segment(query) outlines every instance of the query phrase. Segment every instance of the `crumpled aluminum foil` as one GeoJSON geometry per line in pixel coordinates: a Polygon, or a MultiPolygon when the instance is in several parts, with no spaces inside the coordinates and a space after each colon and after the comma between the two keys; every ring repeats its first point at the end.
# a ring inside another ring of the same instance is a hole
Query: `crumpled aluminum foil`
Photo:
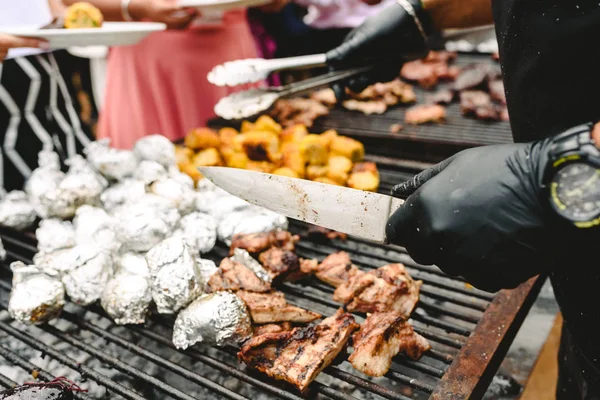
{"type": "Polygon", "coordinates": [[[199,193],[200,192],[212,191],[218,188],[213,182],[206,178],[201,178],[196,184],[196,189],[199,193]]]}
{"type": "Polygon", "coordinates": [[[200,272],[190,249],[180,237],[175,236],[164,240],[154,247],[145,255],[152,278],[152,297],[160,314],[170,314],[175,313],[187,305],[197,297],[202,294],[204,286],[200,272]]]}
{"type": "Polygon", "coordinates": [[[271,282],[272,280],[268,273],[259,262],[252,257],[246,250],[237,248],[234,250],[234,254],[229,258],[233,261],[241,264],[245,266],[249,269],[253,271],[257,277],[266,282],[271,282]]]}
{"type": "Polygon", "coordinates": [[[141,181],[133,179],[126,179],[113,185],[108,188],[99,196],[104,209],[109,212],[111,212],[128,202],[134,201],[146,193],[145,184],[141,181]]]}
{"type": "Polygon", "coordinates": [[[182,236],[185,242],[191,249],[194,254],[202,254],[207,253],[213,249],[216,243],[218,222],[215,218],[209,215],[198,212],[194,212],[185,216],[179,221],[177,230],[174,233],[182,236]]]}
{"type": "Polygon", "coordinates": [[[61,277],[65,286],[66,292],[73,302],[85,306],[93,303],[99,299],[108,281],[113,274],[113,259],[109,253],[97,246],[89,244],[77,245],[74,250],[76,257],[76,266],[61,277]]]}
{"type": "Polygon", "coordinates": [[[161,135],[156,134],[152,135],[146,136],[137,141],[133,149],[134,153],[142,160],[148,160],[157,162],[166,167],[176,164],[175,150],[175,146],[169,139],[161,135]]]}
{"type": "Polygon", "coordinates": [[[173,230],[180,218],[179,212],[174,208],[172,203],[168,200],[152,194],[146,194],[136,201],[127,203],[116,210],[113,213],[118,222],[117,229],[117,237],[121,243],[121,247],[122,251],[129,251],[144,252],[149,250],[168,236],[173,230]]]}
{"type": "Polygon", "coordinates": [[[90,165],[92,166],[105,177],[110,180],[121,180],[133,174],[138,164],[138,160],[136,156],[132,151],[113,148],[110,147],[110,139],[106,138],[92,142],[85,147],[84,152],[90,165]]]}
{"type": "Polygon", "coordinates": [[[148,190],[151,193],[170,200],[179,211],[182,216],[193,212],[196,206],[196,192],[191,188],[172,178],[167,178],[155,181],[149,185],[148,190]]]}
{"type": "Polygon", "coordinates": [[[4,261],[6,259],[7,255],[5,248],[2,241],[0,239],[0,261],[4,261]]]}
{"type": "Polygon", "coordinates": [[[144,323],[149,311],[149,307],[152,300],[149,270],[145,259],[143,255],[132,253],[125,253],[117,260],[117,272],[108,282],[101,296],[101,305],[107,313],[116,323],[121,325],[130,324],[140,324],[144,323]]]}
{"type": "Polygon", "coordinates": [[[107,251],[113,253],[117,252],[121,245],[116,235],[117,222],[114,218],[106,213],[103,209],[87,205],[79,207],[73,220],[73,224],[75,231],[75,237],[77,244],[94,244],[107,251]]]}
{"type": "Polygon", "coordinates": [[[29,199],[37,214],[42,218],[47,218],[51,217],[50,213],[48,208],[53,205],[52,200],[58,196],[57,190],[59,185],[66,175],[61,170],[60,162],[58,154],[49,150],[42,150],[38,155],[38,167],[32,173],[25,185],[24,190],[28,195],[29,199]]]}
{"type": "Polygon", "coordinates": [[[155,181],[168,178],[169,174],[166,168],[161,164],[157,162],[148,160],[143,160],[145,161],[141,161],[133,175],[133,178],[144,183],[144,185],[148,185],[155,181]]]}
{"type": "Polygon", "coordinates": [[[228,245],[231,245],[231,241],[234,235],[239,234],[249,234],[254,233],[267,232],[279,229],[288,230],[288,221],[286,217],[276,213],[256,207],[251,208],[234,212],[228,215],[219,223],[218,230],[218,239],[228,245]]]}
{"type": "Polygon", "coordinates": [[[174,324],[172,341],[176,348],[183,349],[200,342],[221,346],[228,345],[237,345],[250,337],[252,333],[250,318],[244,302],[233,293],[224,291],[200,296],[186,308],[180,312],[174,324]]]}
{"type": "Polygon", "coordinates": [[[168,168],[168,174],[169,178],[173,179],[181,184],[190,188],[191,189],[195,190],[194,182],[192,178],[188,175],[186,173],[182,173],[177,166],[174,165],[168,168]]]}
{"type": "Polygon", "coordinates": [[[251,204],[216,187],[214,190],[201,192],[197,192],[196,197],[196,210],[211,215],[220,221],[228,216],[229,214],[246,209],[251,208],[251,204]]]}
{"type": "Polygon", "coordinates": [[[209,289],[208,283],[210,278],[218,269],[217,265],[213,261],[196,257],[196,263],[200,272],[201,277],[204,284],[203,287],[203,292],[208,292],[210,288],[209,289]]]}
{"type": "Polygon", "coordinates": [[[24,230],[32,226],[36,219],[37,215],[25,192],[16,190],[8,193],[0,203],[0,225],[17,230],[24,230]]]}
{"type": "Polygon", "coordinates": [[[9,299],[8,310],[12,318],[26,324],[40,324],[57,317],[61,312],[65,302],[64,298],[65,294],[64,286],[59,279],[47,275],[43,273],[35,266],[28,266],[18,260],[10,265],[13,272],[13,284],[9,299]]]}
{"type": "Polygon", "coordinates": [[[51,253],[58,250],[69,248],[75,246],[75,231],[71,222],[52,218],[54,219],[45,219],[40,222],[38,227],[36,230],[36,236],[38,244],[38,250],[43,253],[51,253]]]}

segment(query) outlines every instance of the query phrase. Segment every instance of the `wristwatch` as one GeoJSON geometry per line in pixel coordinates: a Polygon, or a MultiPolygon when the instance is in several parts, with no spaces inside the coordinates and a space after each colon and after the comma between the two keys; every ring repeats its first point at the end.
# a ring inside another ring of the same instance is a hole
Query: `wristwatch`
{"type": "Polygon", "coordinates": [[[579,228],[588,228],[600,225],[600,150],[594,140],[592,133],[594,127],[594,123],[587,123],[572,128],[554,137],[550,144],[548,152],[548,159],[543,179],[543,186],[546,190],[551,207],[558,216],[579,228]]]}

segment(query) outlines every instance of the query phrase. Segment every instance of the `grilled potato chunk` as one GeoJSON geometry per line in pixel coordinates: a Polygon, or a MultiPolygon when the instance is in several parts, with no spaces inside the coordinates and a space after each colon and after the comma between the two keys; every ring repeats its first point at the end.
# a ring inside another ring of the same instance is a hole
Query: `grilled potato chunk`
{"type": "Polygon", "coordinates": [[[255,161],[277,161],[280,159],[279,146],[279,139],[277,135],[272,132],[266,131],[254,131],[243,134],[243,139],[242,146],[249,159],[255,161]]]}
{"type": "Polygon", "coordinates": [[[281,167],[273,171],[273,174],[278,175],[294,178],[299,178],[299,176],[295,171],[290,168],[285,167],[281,167]]]}
{"type": "Polygon", "coordinates": [[[185,138],[184,141],[185,146],[194,150],[198,150],[210,148],[218,148],[221,143],[219,136],[215,131],[209,128],[197,128],[188,133],[185,138]]]}
{"type": "Polygon", "coordinates": [[[195,166],[223,166],[223,160],[220,154],[217,149],[213,148],[209,148],[201,151],[193,157],[192,162],[195,166]]]}
{"type": "Polygon", "coordinates": [[[314,180],[315,182],[319,182],[332,185],[341,186],[343,186],[342,185],[335,181],[329,178],[325,177],[319,177],[314,180]]]}
{"type": "Polygon", "coordinates": [[[296,172],[300,177],[304,177],[306,169],[306,163],[304,158],[299,148],[299,146],[293,143],[286,143],[282,148],[282,154],[281,165],[290,169],[296,172]]]}
{"type": "Polygon", "coordinates": [[[235,138],[237,137],[239,133],[235,129],[227,127],[223,127],[225,128],[221,128],[218,132],[218,136],[220,140],[220,144],[222,148],[224,146],[231,147],[232,147],[234,143],[235,138]]]}
{"type": "Polygon", "coordinates": [[[274,133],[278,135],[282,132],[282,127],[274,120],[270,116],[266,115],[261,115],[254,124],[254,129],[261,131],[269,131],[274,133]]]}
{"type": "Polygon", "coordinates": [[[348,178],[348,174],[352,168],[352,162],[349,158],[342,156],[336,156],[334,155],[329,157],[328,164],[328,171],[326,176],[331,179],[345,186],[345,184],[348,178]]]}
{"type": "Polygon", "coordinates": [[[186,174],[191,177],[195,184],[201,179],[203,179],[203,177],[199,171],[197,169],[195,165],[190,162],[186,162],[188,163],[182,163],[178,165],[179,169],[181,172],[186,174]]]}
{"type": "Polygon", "coordinates": [[[186,147],[180,146],[176,146],[175,148],[176,162],[177,164],[184,163],[189,163],[191,158],[194,154],[194,152],[190,149],[186,147]]]}
{"type": "Polygon", "coordinates": [[[338,155],[344,156],[348,158],[353,162],[361,161],[364,157],[365,152],[364,147],[362,143],[354,139],[347,137],[341,136],[337,136],[331,140],[331,145],[330,149],[333,154],[338,155]]]}
{"type": "Polygon", "coordinates": [[[362,162],[354,165],[352,169],[353,174],[354,173],[361,172],[371,172],[375,174],[376,176],[380,176],[376,165],[374,162],[362,162]]]}
{"type": "Polygon", "coordinates": [[[351,174],[347,182],[348,186],[352,188],[366,191],[370,191],[374,192],[377,191],[379,184],[379,175],[371,171],[365,171],[363,172],[355,172],[351,174]]]}
{"type": "Polygon", "coordinates": [[[245,153],[241,152],[231,152],[228,156],[224,156],[225,160],[226,160],[226,164],[228,167],[244,169],[247,167],[249,161],[250,161],[245,153]]]}
{"type": "Polygon", "coordinates": [[[276,168],[274,164],[264,161],[251,161],[251,160],[247,162],[246,169],[261,172],[268,173],[272,173],[275,169],[276,168]]]}
{"type": "Polygon", "coordinates": [[[300,124],[296,124],[287,128],[280,133],[280,138],[283,143],[292,142],[300,142],[303,138],[309,134],[308,130],[307,130],[306,126],[300,124]]]}
{"type": "Polygon", "coordinates": [[[252,122],[248,121],[242,121],[241,127],[240,130],[241,133],[247,133],[253,131],[255,128],[254,124],[252,122]]]}
{"type": "Polygon", "coordinates": [[[327,163],[328,155],[327,146],[326,148],[325,142],[320,135],[313,134],[309,134],[302,139],[300,143],[300,148],[303,156],[307,163],[311,165],[324,165],[327,163]]]}
{"type": "Polygon", "coordinates": [[[306,168],[306,177],[310,180],[315,180],[319,178],[327,176],[328,168],[327,166],[321,166],[311,165],[306,168]]]}
{"type": "Polygon", "coordinates": [[[332,141],[337,137],[338,137],[338,132],[332,129],[331,129],[324,132],[320,135],[324,142],[324,143],[328,150],[330,150],[332,141]]]}

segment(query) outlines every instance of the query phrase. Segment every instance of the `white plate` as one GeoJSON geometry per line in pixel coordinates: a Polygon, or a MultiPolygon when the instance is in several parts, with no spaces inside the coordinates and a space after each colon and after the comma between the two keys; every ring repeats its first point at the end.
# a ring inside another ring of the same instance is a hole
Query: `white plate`
{"type": "Polygon", "coordinates": [[[271,3],[271,0],[179,0],[178,5],[182,7],[191,7],[199,9],[201,11],[225,11],[233,9],[256,7],[271,3]]]}
{"type": "Polygon", "coordinates": [[[153,32],[165,30],[167,25],[161,23],[143,22],[105,22],[102,27],[98,28],[64,29],[41,29],[35,26],[8,27],[2,29],[3,33],[19,36],[42,38],[47,40],[53,49],[58,49],[81,46],[108,46],[131,45],[137,43],[153,32]]]}

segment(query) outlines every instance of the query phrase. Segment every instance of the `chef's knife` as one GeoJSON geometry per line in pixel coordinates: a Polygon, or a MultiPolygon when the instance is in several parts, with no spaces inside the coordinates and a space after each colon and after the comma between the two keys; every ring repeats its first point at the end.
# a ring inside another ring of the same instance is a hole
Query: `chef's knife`
{"type": "Polygon", "coordinates": [[[388,218],[405,202],[401,199],[380,194],[306,180],[240,169],[224,167],[198,167],[200,173],[222,189],[246,201],[292,218],[354,236],[386,244],[385,228],[388,218]]]}

